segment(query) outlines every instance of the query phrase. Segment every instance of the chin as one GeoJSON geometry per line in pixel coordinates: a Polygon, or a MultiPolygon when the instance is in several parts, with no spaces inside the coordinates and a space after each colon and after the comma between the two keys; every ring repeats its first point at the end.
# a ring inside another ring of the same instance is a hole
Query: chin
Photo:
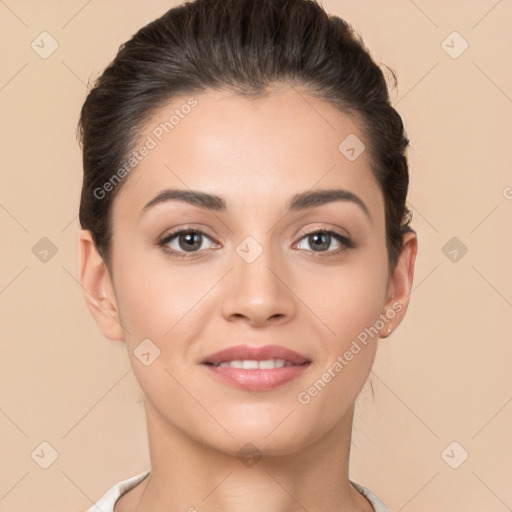
{"type": "Polygon", "coordinates": [[[216,450],[232,456],[242,457],[246,455],[250,457],[253,450],[257,456],[273,457],[290,455],[296,453],[325,434],[324,427],[318,426],[318,432],[311,431],[311,427],[296,415],[297,411],[290,413],[293,409],[289,408],[285,414],[281,408],[279,415],[253,416],[247,416],[242,419],[224,422],[223,425],[232,437],[223,430],[215,429],[215,435],[212,436],[212,429],[198,433],[201,438],[201,442],[216,450]]]}

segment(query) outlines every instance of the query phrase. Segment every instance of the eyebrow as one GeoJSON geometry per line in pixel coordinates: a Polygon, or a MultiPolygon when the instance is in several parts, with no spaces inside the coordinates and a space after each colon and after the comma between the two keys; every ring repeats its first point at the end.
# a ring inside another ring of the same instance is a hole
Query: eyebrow
{"type": "MultiPolygon", "coordinates": [[[[348,202],[354,203],[360,207],[371,221],[372,219],[368,208],[364,202],[355,194],[345,189],[326,189],[322,190],[308,191],[297,194],[290,199],[286,206],[286,213],[295,212],[304,210],[337,201],[348,202]]],[[[218,212],[227,212],[228,210],[226,202],[222,197],[204,192],[191,190],[175,189],[166,189],[161,192],[142,207],[141,215],[156,205],[170,201],[179,201],[202,208],[218,212]]]]}

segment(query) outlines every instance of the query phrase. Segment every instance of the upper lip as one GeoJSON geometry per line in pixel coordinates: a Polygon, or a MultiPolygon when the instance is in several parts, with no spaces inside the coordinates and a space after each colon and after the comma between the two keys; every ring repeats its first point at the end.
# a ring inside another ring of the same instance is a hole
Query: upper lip
{"type": "Polygon", "coordinates": [[[211,354],[204,358],[201,362],[202,364],[211,363],[215,364],[237,360],[256,360],[258,361],[274,359],[283,359],[297,365],[312,362],[304,356],[294,351],[278,345],[252,346],[245,344],[241,344],[224,349],[211,354]]]}

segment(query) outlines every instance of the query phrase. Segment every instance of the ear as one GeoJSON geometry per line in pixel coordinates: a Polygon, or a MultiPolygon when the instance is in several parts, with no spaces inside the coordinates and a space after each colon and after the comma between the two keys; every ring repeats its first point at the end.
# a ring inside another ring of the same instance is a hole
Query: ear
{"type": "Polygon", "coordinates": [[[379,333],[379,337],[386,338],[390,333],[396,329],[401,322],[407,309],[413,281],[415,260],[417,252],[417,237],[415,232],[406,232],[403,237],[403,247],[395,268],[389,278],[388,284],[387,297],[384,309],[384,314],[389,319],[385,326],[379,333]]]}
{"type": "Polygon", "coordinates": [[[120,321],[112,281],[106,265],[97,250],[90,231],[81,229],[79,237],[79,278],[89,310],[104,336],[115,341],[124,341],[124,333],[120,321]]]}

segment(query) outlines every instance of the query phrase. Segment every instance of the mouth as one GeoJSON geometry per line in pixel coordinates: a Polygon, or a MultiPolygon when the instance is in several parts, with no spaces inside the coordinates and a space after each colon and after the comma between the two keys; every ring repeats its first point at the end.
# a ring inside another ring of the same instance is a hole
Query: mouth
{"type": "Polygon", "coordinates": [[[297,352],[279,345],[253,346],[245,344],[234,346],[218,351],[207,356],[200,363],[207,364],[218,365],[224,363],[237,363],[239,362],[246,363],[250,366],[244,369],[257,369],[254,362],[270,365],[272,360],[274,366],[280,367],[288,365],[300,365],[311,362],[307,357],[297,352]]]}
{"type": "Polygon", "coordinates": [[[215,379],[223,383],[239,389],[258,391],[269,390],[286,383],[300,376],[310,366],[312,361],[299,353],[278,345],[268,345],[260,347],[245,345],[238,345],[217,352],[206,357],[201,363],[215,379]]]}
{"type": "MultiPolygon", "coordinates": [[[[203,364],[214,366],[217,367],[222,367],[239,368],[246,370],[265,369],[265,370],[285,367],[294,366],[301,366],[284,359],[277,359],[255,360],[247,359],[249,360],[238,360],[224,361],[219,363],[215,363],[207,362],[203,364]]],[[[304,364],[309,364],[305,362],[304,364]]]]}

